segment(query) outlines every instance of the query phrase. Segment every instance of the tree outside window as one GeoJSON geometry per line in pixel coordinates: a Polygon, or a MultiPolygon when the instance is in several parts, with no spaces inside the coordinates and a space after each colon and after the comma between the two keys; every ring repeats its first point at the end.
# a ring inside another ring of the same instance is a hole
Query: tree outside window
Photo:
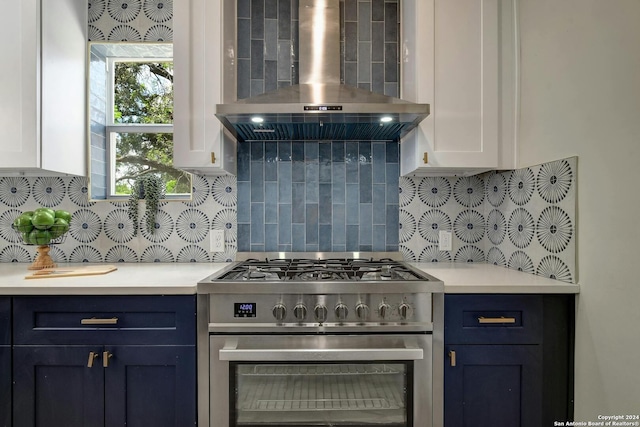
{"type": "Polygon", "coordinates": [[[117,59],[112,61],[113,83],[113,118],[107,130],[111,144],[111,155],[112,193],[116,195],[129,195],[136,179],[144,175],[153,174],[161,177],[165,183],[167,195],[191,193],[191,185],[190,174],[173,167],[173,63],[169,61],[141,61],[117,59]]]}

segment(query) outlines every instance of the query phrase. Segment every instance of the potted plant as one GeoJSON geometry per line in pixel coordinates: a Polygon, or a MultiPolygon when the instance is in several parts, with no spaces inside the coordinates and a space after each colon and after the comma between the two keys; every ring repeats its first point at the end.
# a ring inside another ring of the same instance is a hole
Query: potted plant
{"type": "Polygon", "coordinates": [[[146,201],[145,214],[145,223],[146,229],[150,234],[154,233],[157,213],[159,204],[159,200],[165,198],[165,189],[164,182],[159,176],[152,174],[148,174],[139,176],[134,183],[128,202],[128,211],[129,217],[132,221],[134,226],[134,237],[137,233],[139,222],[138,208],[140,199],[146,201]]]}

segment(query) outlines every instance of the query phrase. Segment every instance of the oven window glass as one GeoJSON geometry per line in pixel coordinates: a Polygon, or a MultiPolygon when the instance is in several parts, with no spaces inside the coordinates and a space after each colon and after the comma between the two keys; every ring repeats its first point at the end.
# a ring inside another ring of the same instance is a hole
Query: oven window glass
{"type": "Polygon", "coordinates": [[[230,363],[231,392],[235,399],[230,402],[231,426],[241,427],[275,426],[381,426],[408,427],[412,425],[412,362],[402,362],[377,363],[295,363],[267,364],[245,363],[230,363]]]}

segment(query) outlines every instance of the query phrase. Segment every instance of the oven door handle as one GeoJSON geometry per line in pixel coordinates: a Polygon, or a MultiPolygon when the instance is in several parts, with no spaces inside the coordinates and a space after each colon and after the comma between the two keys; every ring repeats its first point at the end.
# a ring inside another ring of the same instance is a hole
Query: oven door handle
{"type": "Polygon", "coordinates": [[[307,362],[352,361],[372,361],[395,360],[422,360],[425,356],[422,348],[367,348],[311,349],[238,349],[236,340],[228,343],[219,351],[219,360],[226,361],[274,361],[294,362],[298,361],[307,362]]]}

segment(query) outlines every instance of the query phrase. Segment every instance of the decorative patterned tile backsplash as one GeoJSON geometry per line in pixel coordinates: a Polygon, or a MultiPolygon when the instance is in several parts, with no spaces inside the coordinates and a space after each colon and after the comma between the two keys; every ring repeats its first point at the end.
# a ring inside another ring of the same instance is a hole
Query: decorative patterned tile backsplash
{"type": "Polygon", "coordinates": [[[441,177],[410,178],[398,176],[397,151],[393,144],[375,143],[333,143],[312,144],[268,143],[240,153],[238,185],[234,176],[209,177],[193,176],[193,199],[189,202],[162,202],[154,234],[143,231],[135,238],[124,202],[87,202],[87,178],[37,177],[0,177],[0,262],[33,262],[34,246],[23,245],[10,224],[21,212],[43,206],[70,211],[74,217],[65,242],[52,246],[51,254],[57,262],[216,262],[234,260],[236,250],[292,250],[296,251],[393,250],[396,243],[406,260],[429,262],[486,262],[568,282],[576,282],[576,204],[577,158],[569,158],[519,170],[459,178],[441,177]],[[224,253],[208,253],[208,233],[209,229],[224,230],[227,249],[224,253]],[[438,233],[441,229],[453,232],[452,252],[438,250],[438,233]]]}
{"type": "Polygon", "coordinates": [[[454,178],[436,177],[416,178],[400,177],[400,249],[407,260],[427,262],[485,262],[569,282],[576,282],[576,178],[577,158],[573,157],[536,166],[507,172],[493,172],[471,177],[454,178]],[[439,230],[452,231],[453,251],[438,251],[439,230]]]}
{"type": "Polygon", "coordinates": [[[173,16],[173,0],[89,0],[88,5],[88,36],[90,41],[165,42],[173,40],[172,20],[173,16]]]}
{"type": "MultiPolygon", "coordinates": [[[[21,244],[20,236],[11,227],[13,220],[23,212],[42,206],[67,210],[72,213],[70,229],[63,243],[52,245],[51,254],[55,262],[221,262],[234,260],[237,246],[237,195],[236,178],[232,176],[209,178],[193,175],[193,196],[190,202],[161,202],[154,233],[149,234],[143,226],[138,236],[134,237],[134,229],[126,208],[127,202],[88,202],[87,179],[78,177],[71,178],[51,177],[28,178],[22,177],[0,177],[0,262],[32,262],[35,255],[35,246],[21,244]],[[227,251],[219,253],[209,253],[209,229],[224,230],[227,251]]],[[[143,203],[140,212],[144,211],[143,203]]]]}

